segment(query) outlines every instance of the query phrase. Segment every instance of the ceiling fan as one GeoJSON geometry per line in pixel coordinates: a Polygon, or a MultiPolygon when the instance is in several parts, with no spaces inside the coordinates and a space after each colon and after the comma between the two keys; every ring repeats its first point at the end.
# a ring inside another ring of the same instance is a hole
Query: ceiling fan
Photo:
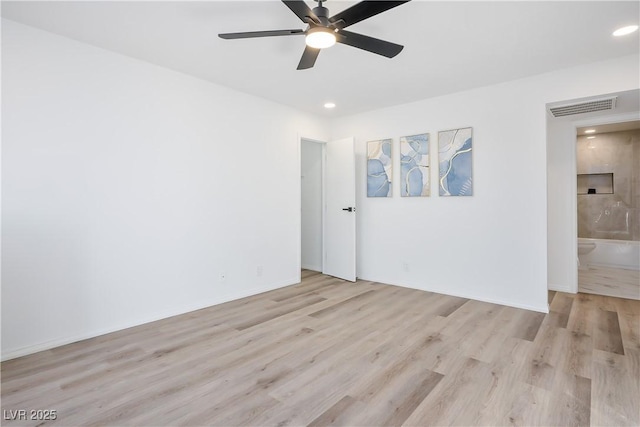
{"type": "Polygon", "coordinates": [[[305,30],[299,29],[244,32],[218,34],[222,39],[233,39],[297,35],[305,35],[305,48],[297,70],[313,68],[321,49],[332,46],[337,42],[361,49],[390,58],[395,57],[403,49],[401,45],[344,30],[344,28],[403,4],[411,0],[397,1],[362,1],[347,9],[329,18],[329,10],[322,6],[323,0],[315,0],[320,4],[311,10],[303,0],[281,0],[284,4],[304,22],[309,25],[305,30]]]}

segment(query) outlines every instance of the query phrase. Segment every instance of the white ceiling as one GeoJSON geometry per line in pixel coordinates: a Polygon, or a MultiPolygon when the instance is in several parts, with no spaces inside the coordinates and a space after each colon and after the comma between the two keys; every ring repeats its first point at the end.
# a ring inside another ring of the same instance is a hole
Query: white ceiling
{"type": "MultiPolygon", "coordinates": [[[[467,2],[413,1],[350,27],[350,31],[358,32],[404,45],[405,49],[395,58],[389,59],[344,45],[337,45],[321,53],[313,69],[300,71],[296,68],[304,47],[304,37],[298,36],[223,41],[216,34],[226,32],[305,28],[299,19],[282,3],[274,0],[237,1],[160,1],[64,1],[1,1],[3,17],[162,66],[313,113],[337,116],[381,108],[578,65],[640,52],[638,32],[623,38],[614,38],[610,33],[620,26],[639,23],[640,7],[639,1],[467,2]],[[325,110],[322,106],[327,100],[337,103],[335,110],[325,110]]],[[[331,0],[324,4],[334,14],[356,3],[331,0]]]]}
{"type": "Polygon", "coordinates": [[[586,135],[595,135],[603,133],[618,132],[624,131],[635,130],[640,129],[640,120],[631,121],[616,123],[611,123],[592,126],[583,127],[577,128],[577,135],[581,136],[586,135]],[[587,134],[585,130],[595,130],[595,132],[587,134]]]}

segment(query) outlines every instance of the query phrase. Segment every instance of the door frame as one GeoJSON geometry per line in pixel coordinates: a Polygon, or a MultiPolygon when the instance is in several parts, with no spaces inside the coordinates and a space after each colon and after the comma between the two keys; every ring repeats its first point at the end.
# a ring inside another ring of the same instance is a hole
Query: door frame
{"type": "Polygon", "coordinates": [[[326,190],[325,179],[326,157],[326,145],[329,141],[299,135],[297,143],[298,160],[297,165],[297,205],[298,209],[297,222],[297,272],[298,282],[301,282],[302,256],[302,197],[301,193],[302,187],[301,183],[302,169],[302,141],[320,144],[322,148],[321,159],[321,179],[322,183],[321,200],[321,204],[322,232],[320,237],[322,244],[322,269],[324,268],[325,256],[324,233],[325,235],[325,204],[326,190]]]}
{"type": "MultiPolygon", "coordinates": [[[[577,197],[575,190],[577,183],[577,155],[576,151],[577,137],[577,128],[581,127],[594,126],[611,123],[616,123],[640,119],[640,112],[636,111],[616,113],[606,112],[599,113],[587,118],[565,118],[552,120],[560,120],[564,123],[561,138],[553,143],[562,144],[570,148],[566,160],[568,167],[563,170],[562,175],[572,190],[566,193],[566,199],[569,205],[565,217],[563,217],[562,226],[568,232],[560,237],[563,248],[561,252],[563,259],[566,257],[562,264],[567,266],[562,274],[566,274],[566,282],[558,283],[552,283],[547,279],[547,289],[575,294],[579,291],[577,261],[578,254],[577,197]]],[[[550,238],[549,224],[547,224],[547,257],[549,257],[549,242],[550,238]]],[[[549,215],[549,197],[547,193],[547,215],[549,215]]],[[[547,134],[546,145],[550,143],[549,134],[547,134]]],[[[550,184],[547,171],[547,187],[550,184]]],[[[551,118],[547,115],[547,129],[548,122],[551,118]]],[[[548,169],[549,163],[549,158],[546,162],[548,169]]],[[[549,267],[547,264],[547,275],[549,267]]],[[[560,101],[565,102],[574,100],[560,101]]]]}
{"type": "MultiPolygon", "coordinates": [[[[640,119],[640,113],[636,112],[630,112],[631,113],[609,114],[599,115],[589,118],[571,121],[574,132],[572,143],[573,150],[572,169],[571,182],[572,180],[572,188],[577,188],[577,129],[579,128],[633,121],[640,119]]],[[[572,223],[573,241],[575,244],[573,255],[577,260],[578,254],[578,201],[576,196],[571,199],[572,206],[571,212],[573,217],[572,223]]],[[[578,274],[578,269],[576,264],[575,272],[572,283],[570,283],[570,292],[575,294],[579,292],[578,274]]]]}

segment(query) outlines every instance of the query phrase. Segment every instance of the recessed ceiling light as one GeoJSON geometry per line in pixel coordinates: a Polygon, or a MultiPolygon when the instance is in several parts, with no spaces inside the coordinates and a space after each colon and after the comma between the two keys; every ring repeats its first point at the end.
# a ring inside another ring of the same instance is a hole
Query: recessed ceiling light
{"type": "Polygon", "coordinates": [[[335,108],[336,104],[331,102],[328,102],[324,104],[324,107],[328,109],[330,109],[335,108]]]}
{"type": "Polygon", "coordinates": [[[585,130],[584,133],[587,134],[591,134],[596,132],[596,130],[594,129],[587,129],[589,130],[585,130]]]}
{"type": "Polygon", "coordinates": [[[588,136],[587,139],[594,139],[597,137],[595,136],[588,136]]]}
{"type": "Polygon", "coordinates": [[[627,26],[620,28],[613,32],[613,36],[619,37],[622,36],[630,34],[638,30],[638,25],[629,25],[631,26],[627,26]]]}

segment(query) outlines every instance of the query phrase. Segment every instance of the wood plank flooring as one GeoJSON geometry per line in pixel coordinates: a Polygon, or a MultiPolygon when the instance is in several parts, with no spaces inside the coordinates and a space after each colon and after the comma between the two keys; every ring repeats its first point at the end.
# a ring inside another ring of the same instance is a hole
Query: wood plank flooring
{"type": "Polygon", "coordinates": [[[106,425],[327,426],[526,425],[553,426],[640,426],[640,302],[597,295],[550,292],[550,314],[544,314],[460,298],[363,281],[354,284],[305,270],[300,284],[91,339],[1,363],[3,425],[106,425]],[[31,410],[56,410],[56,419],[47,421],[30,419],[31,410]],[[26,420],[14,419],[20,410],[26,410],[26,420]]]}
{"type": "Polygon", "coordinates": [[[621,298],[640,300],[640,271],[634,270],[593,266],[589,266],[588,268],[578,269],[578,284],[579,292],[610,296],[621,298]]]}

